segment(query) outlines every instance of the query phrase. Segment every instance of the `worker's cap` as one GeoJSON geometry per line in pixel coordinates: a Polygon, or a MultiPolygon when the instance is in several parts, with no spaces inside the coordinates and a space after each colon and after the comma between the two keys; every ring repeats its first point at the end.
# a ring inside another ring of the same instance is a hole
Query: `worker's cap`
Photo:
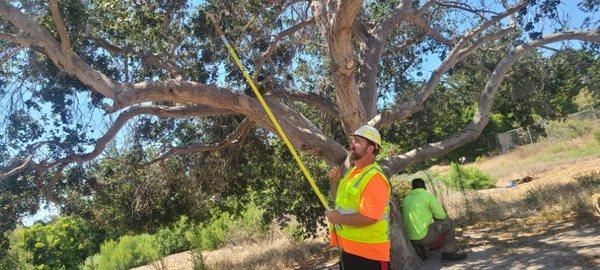
{"type": "Polygon", "coordinates": [[[380,134],[378,130],[371,126],[367,125],[364,125],[359,128],[353,133],[352,132],[351,136],[359,136],[365,138],[381,147],[381,138],[380,134]]]}

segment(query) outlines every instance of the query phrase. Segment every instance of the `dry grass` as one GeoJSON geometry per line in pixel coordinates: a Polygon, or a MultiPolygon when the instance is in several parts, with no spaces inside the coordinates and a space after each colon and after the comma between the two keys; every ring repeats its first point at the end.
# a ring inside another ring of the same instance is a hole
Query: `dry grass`
{"type": "Polygon", "coordinates": [[[293,242],[284,238],[279,240],[247,246],[240,246],[223,249],[206,253],[205,259],[210,269],[305,269],[320,264],[324,261],[328,261],[337,258],[337,251],[329,247],[324,239],[318,240],[310,240],[299,242],[293,242]]]}
{"type": "MultiPolygon", "coordinates": [[[[570,211],[575,211],[585,215],[589,214],[590,196],[596,192],[600,192],[600,144],[590,135],[562,141],[541,141],[537,143],[520,147],[506,154],[482,160],[465,166],[474,167],[497,179],[497,188],[477,191],[470,190],[463,193],[449,190],[440,183],[435,184],[436,195],[446,207],[450,215],[465,223],[472,224],[477,221],[494,220],[500,220],[512,217],[524,217],[541,212],[545,212],[560,215],[570,211]],[[528,175],[535,179],[531,182],[519,185],[514,188],[505,188],[511,180],[520,179],[528,175]],[[581,184],[580,177],[591,177],[596,185],[581,184]]],[[[436,166],[428,170],[429,175],[443,174],[449,171],[449,166],[436,166]]],[[[428,179],[424,172],[403,177],[405,179],[420,177],[428,179]]]]}
{"type": "MultiPolygon", "coordinates": [[[[558,142],[556,141],[542,141],[532,144],[520,147],[506,154],[494,157],[468,165],[476,167],[497,179],[499,185],[506,184],[509,180],[520,178],[527,175],[535,177],[541,173],[556,169],[558,167],[583,162],[600,157],[600,146],[590,134],[586,136],[558,142]]],[[[445,168],[437,168],[438,171],[448,170],[445,168]]]]}
{"type": "MultiPolygon", "coordinates": [[[[333,264],[337,261],[338,255],[337,249],[330,247],[327,243],[326,239],[312,239],[301,241],[293,241],[289,239],[276,231],[275,235],[279,237],[277,240],[269,239],[261,242],[244,244],[228,247],[213,251],[208,251],[202,252],[204,262],[207,268],[213,270],[250,269],[312,269],[319,265],[326,265],[333,264]]],[[[195,269],[192,260],[192,256],[190,252],[183,252],[165,257],[161,262],[157,262],[141,267],[133,269],[136,270],[153,270],[157,269],[184,270],[195,269]]]]}
{"type": "Polygon", "coordinates": [[[474,191],[467,191],[465,194],[449,190],[440,185],[436,185],[438,196],[447,209],[450,215],[466,224],[472,224],[476,222],[500,220],[513,217],[522,218],[536,214],[561,216],[573,211],[584,216],[592,214],[592,210],[590,198],[592,194],[600,192],[600,157],[577,163],[556,166],[551,170],[536,174],[536,178],[531,182],[522,184],[513,188],[501,187],[486,190],[474,191]]]}

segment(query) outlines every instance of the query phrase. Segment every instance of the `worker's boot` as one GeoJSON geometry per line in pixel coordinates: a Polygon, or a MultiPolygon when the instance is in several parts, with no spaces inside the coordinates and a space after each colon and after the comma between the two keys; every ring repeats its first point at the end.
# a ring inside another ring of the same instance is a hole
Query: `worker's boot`
{"type": "Polygon", "coordinates": [[[460,261],[466,259],[467,255],[465,253],[451,252],[442,252],[441,256],[441,260],[444,261],[460,261]]]}
{"type": "Polygon", "coordinates": [[[414,248],[418,256],[424,261],[428,260],[427,251],[424,247],[418,246],[414,246],[414,248]]]}

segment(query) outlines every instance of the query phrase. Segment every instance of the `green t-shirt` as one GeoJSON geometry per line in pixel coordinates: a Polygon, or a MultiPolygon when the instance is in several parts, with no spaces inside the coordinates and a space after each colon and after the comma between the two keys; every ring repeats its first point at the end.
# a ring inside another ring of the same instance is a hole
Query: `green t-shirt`
{"type": "Polygon", "coordinates": [[[404,199],[402,207],[404,223],[410,240],[418,240],[423,239],[426,235],[430,224],[433,223],[433,216],[437,219],[446,219],[446,214],[439,202],[433,195],[422,188],[410,190],[408,195],[404,199]]]}

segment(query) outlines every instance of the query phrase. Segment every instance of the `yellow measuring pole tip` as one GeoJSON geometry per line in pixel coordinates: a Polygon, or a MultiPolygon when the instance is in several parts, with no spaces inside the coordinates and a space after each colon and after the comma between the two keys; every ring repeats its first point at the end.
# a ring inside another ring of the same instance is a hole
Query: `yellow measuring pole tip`
{"type": "Polygon", "coordinates": [[[300,158],[291,142],[289,140],[286,134],[281,127],[277,119],[266,102],[243,65],[237,55],[233,47],[231,46],[216,22],[213,16],[209,13],[209,17],[213,23],[221,39],[227,48],[230,55],[234,62],[241,71],[244,77],[259,101],[275,128],[277,132],[288,148],[295,160],[322,204],[326,209],[330,209],[329,205],[324,195],[320,191],[314,179],[300,158]]]}

